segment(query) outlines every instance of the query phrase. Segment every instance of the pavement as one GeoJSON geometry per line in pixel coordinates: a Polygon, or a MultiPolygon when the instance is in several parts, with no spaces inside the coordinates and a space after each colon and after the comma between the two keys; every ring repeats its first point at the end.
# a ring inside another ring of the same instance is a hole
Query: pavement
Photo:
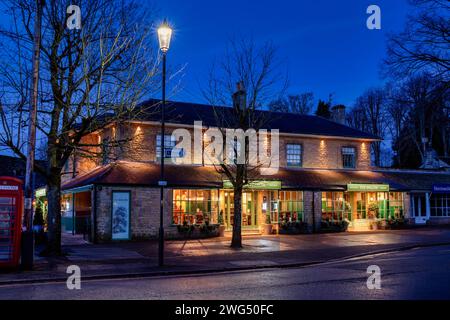
{"type": "MultiPolygon", "coordinates": [[[[176,302],[159,311],[171,318],[180,318],[170,316],[179,307],[185,306],[208,307],[211,315],[222,313],[221,303],[205,302],[209,300],[231,300],[235,301],[256,300],[354,300],[450,300],[450,273],[448,267],[450,263],[450,246],[431,246],[427,247],[348,259],[315,265],[291,268],[272,268],[242,271],[176,276],[107,279],[82,281],[79,290],[69,290],[65,283],[51,282],[40,284],[28,284],[0,286],[0,300],[167,300],[183,300],[183,302],[176,302]],[[376,280],[372,278],[373,267],[377,266],[379,272],[376,280]]],[[[297,301],[292,310],[290,305],[274,306],[272,318],[284,319],[297,312],[298,306],[297,301]]],[[[120,312],[120,306],[112,312],[120,312]]],[[[221,317],[231,314],[226,311],[221,317]]],[[[327,304],[323,305],[329,308],[334,306],[327,304]]],[[[415,308],[415,313],[423,308],[415,308]]],[[[230,302],[228,306],[234,305],[230,302]]]]}
{"type": "Polygon", "coordinates": [[[166,241],[164,267],[158,267],[158,242],[154,241],[92,245],[84,242],[81,238],[65,235],[63,241],[63,249],[66,253],[64,257],[52,258],[37,257],[33,271],[12,271],[0,273],[0,285],[54,282],[65,282],[68,275],[66,271],[68,266],[75,265],[79,266],[84,280],[183,275],[276,268],[288,268],[305,266],[382,253],[395,252],[415,248],[450,245],[450,227],[425,227],[418,229],[379,231],[362,233],[344,233],[301,235],[255,236],[246,236],[243,241],[244,247],[238,250],[229,248],[230,238],[174,241],[166,241]]]}

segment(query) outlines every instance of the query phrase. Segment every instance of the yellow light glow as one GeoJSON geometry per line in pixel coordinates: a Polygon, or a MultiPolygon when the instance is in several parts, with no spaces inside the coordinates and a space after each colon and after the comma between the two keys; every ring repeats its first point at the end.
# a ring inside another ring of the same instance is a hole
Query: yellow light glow
{"type": "Polygon", "coordinates": [[[159,40],[160,48],[163,53],[166,53],[169,49],[173,30],[172,29],[166,21],[158,28],[158,36],[159,40]]]}
{"type": "Polygon", "coordinates": [[[327,168],[328,160],[328,152],[325,140],[321,140],[320,142],[319,149],[319,157],[320,167],[323,168],[327,168]]]}

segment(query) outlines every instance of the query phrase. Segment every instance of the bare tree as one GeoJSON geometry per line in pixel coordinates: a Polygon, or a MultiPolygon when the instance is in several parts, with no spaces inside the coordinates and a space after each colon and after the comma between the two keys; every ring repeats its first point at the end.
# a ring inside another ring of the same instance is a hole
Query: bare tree
{"type": "MultiPolygon", "coordinates": [[[[43,12],[41,55],[41,76],[39,84],[38,113],[37,122],[38,136],[46,140],[46,168],[36,163],[34,169],[46,177],[47,182],[49,243],[46,254],[59,254],[61,247],[61,225],[60,202],[61,175],[64,165],[72,155],[90,155],[90,150],[102,146],[83,143],[82,138],[88,133],[101,129],[109,122],[120,122],[127,118],[140,100],[159,87],[153,83],[157,71],[158,62],[153,48],[152,19],[152,8],[142,6],[138,1],[106,0],[85,0],[75,1],[47,0],[43,12]],[[72,4],[80,5],[82,13],[82,29],[72,30],[66,27],[67,7],[72,4]]],[[[27,142],[23,135],[29,121],[30,58],[32,53],[33,33],[31,27],[36,13],[35,0],[5,0],[5,8],[13,23],[10,27],[0,28],[0,85],[2,89],[0,99],[1,137],[0,144],[14,152],[19,158],[26,159],[23,145],[27,142]]]]}
{"type": "Polygon", "coordinates": [[[281,98],[270,102],[269,107],[271,111],[277,112],[281,112],[299,114],[310,114],[312,109],[314,105],[314,94],[311,92],[306,92],[296,95],[288,95],[287,98],[281,98]]]}
{"type": "Polygon", "coordinates": [[[397,142],[401,136],[402,130],[405,126],[410,109],[410,106],[401,99],[401,91],[397,88],[392,86],[389,83],[386,87],[388,91],[387,94],[387,104],[386,108],[387,118],[387,124],[389,132],[393,142],[392,145],[392,149],[394,152],[394,164],[397,166],[401,166],[402,158],[400,150],[400,146],[397,142]]]}
{"type": "MultiPolygon", "coordinates": [[[[217,127],[225,138],[227,129],[241,130],[245,132],[252,130],[258,131],[266,126],[270,119],[270,113],[260,111],[265,105],[266,107],[274,96],[282,96],[287,85],[287,79],[283,71],[281,62],[277,59],[275,47],[269,42],[258,48],[253,41],[247,41],[243,39],[231,42],[223,60],[219,65],[219,69],[213,68],[210,74],[209,85],[203,91],[204,96],[214,108],[217,127]],[[217,108],[224,105],[232,105],[232,108],[217,108]]],[[[227,141],[225,145],[231,143],[233,152],[225,155],[226,160],[215,166],[217,171],[230,181],[233,186],[234,196],[234,212],[233,231],[231,247],[236,248],[242,247],[242,196],[244,187],[252,180],[258,177],[261,162],[252,160],[249,154],[251,141],[246,137],[243,144],[227,141]],[[244,161],[235,161],[242,156],[244,161]]]]}
{"type": "Polygon", "coordinates": [[[365,110],[360,107],[355,105],[354,107],[350,109],[348,113],[346,115],[346,121],[347,125],[353,128],[360,130],[367,133],[368,129],[367,119],[366,117],[365,110]]]}
{"type": "MultiPolygon", "coordinates": [[[[386,107],[386,96],[382,88],[368,89],[364,94],[357,98],[355,105],[348,118],[346,119],[350,121],[350,125],[356,128],[370,133],[383,139],[385,136],[387,128],[386,107]]],[[[371,144],[374,157],[374,163],[377,167],[381,165],[381,141],[377,141],[371,144]]]]}
{"type": "Polygon", "coordinates": [[[416,166],[423,162],[428,147],[433,147],[439,150],[442,155],[448,154],[448,126],[449,122],[448,113],[448,103],[449,91],[447,85],[442,81],[433,77],[427,73],[414,76],[408,78],[400,84],[391,99],[390,104],[390,108],[400,109],[401,113],[406,112],[405,118],[399,134],[395,142],[398,149],[399,154],[404,154],[402,161],[412,160],[408,162],[416,166]],[[405,157],[415,153],[419,155],[417,160],[409,159],[405,157]]]}
{"type": "Polygon", "coordinates": [[[448,0],[410,0],[411,4],[416,7],[416,11],[413,15],[409,16],[405,30],[399,34],[393,35],[389,38],[388,45],[388,57],[385,62],[387,67],[385,71],[401,77],[426,71],[433,75],[437,75],[448,84],[450,73],[450,21],[449,17],[450,11],[450,6],[448,0]]]}

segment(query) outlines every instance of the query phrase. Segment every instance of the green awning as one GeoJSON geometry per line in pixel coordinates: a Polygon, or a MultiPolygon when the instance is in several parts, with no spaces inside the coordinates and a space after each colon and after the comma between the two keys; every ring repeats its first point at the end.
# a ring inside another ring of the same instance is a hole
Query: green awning
{"type": "Polygon", "coordinates": [[[386,184],[348,184],[347,187],[347,191],[352,192],[389,192],[390,190],[390,186],[386,184]]]}
{"type": "Polygon", "coordinates": [[[69,194],[80,193],[90,191],[93,189],[93,185],[89,185],[81,187],[66,190],[62,191],[62,194],[69,194]]]}
{"type": "MultiPolygon", "coordinates": [[[[244,186],[244,189],[249,190],[281,190],[281,181],[277,180],[255,180],[257,181],[252,181],[248,183],[248,184],[244,186]]],[[[223,189],[233,189],[233,185],[232,185],[231,181],[227,180],[223,180],[223,189]]]]}

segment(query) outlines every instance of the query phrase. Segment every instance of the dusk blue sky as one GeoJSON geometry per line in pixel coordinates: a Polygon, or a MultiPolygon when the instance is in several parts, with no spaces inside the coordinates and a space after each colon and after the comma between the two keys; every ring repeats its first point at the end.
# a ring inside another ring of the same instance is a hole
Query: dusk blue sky
{"type": "Polygon", "coordinates": [[[179,101],[205,102],[199,90],[200,84],[206,81],[211,64],[223,54],[230,38],[243,36],[253,38],[258,45],[270,39],[279,49],[279,57],[285,60],[289,72],[290,86],[289,93],[295,94],[300,92],[313,91],[316,99],[327,99],[330,93],[334,93],[334,103],[341,103],[352,106],[356,97],[369,87],[379,85],[383,83],[379,68],[386,51],[385,43],[386,37],[390,32],[398,32],[403,29],[406,16],[411,9],[406,0],[345,0],[341,1],[329,0],[276,0],[246,0],[190,0],[166,0],[156,2],[161,18],[167,17],[176,29],[168,59],[172,69],[187,64],[180,87],[170,98],[179,101]],[[382,30],[368,30],[366,26],[367,15],[366,10],[371,3],[381,7],[382,15],[382,30]]]}

